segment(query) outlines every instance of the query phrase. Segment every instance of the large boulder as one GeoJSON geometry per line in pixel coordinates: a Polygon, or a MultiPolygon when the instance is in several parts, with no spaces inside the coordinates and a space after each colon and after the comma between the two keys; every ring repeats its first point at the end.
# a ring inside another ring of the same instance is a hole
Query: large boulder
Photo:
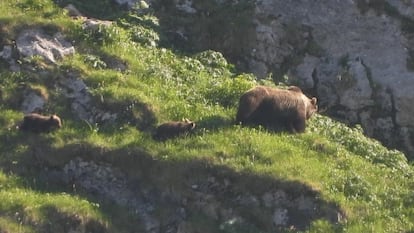
{"type": "Polygon", "coordinates": [[[65,56],[70,55],[75,53],[74,46],[70,42],[66,41],[62,33],[58,32],[53,35],[46,34],[43,30],[39,29],[29,29],[21,31],[16,40],[16,45],[19,52],[20,56],[25,57],[30,57],[38,55],[42,57],[47,61],[54,63],[65,56]]]}

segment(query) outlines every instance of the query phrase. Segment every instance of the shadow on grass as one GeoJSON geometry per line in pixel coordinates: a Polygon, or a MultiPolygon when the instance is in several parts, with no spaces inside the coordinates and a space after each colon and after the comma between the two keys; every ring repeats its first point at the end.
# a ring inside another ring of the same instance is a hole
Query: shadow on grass
{"type": "MultiPolygon", "coordinates": [[[[62,174],[61,170],[65,162],[67,162],[78,153],[85,153],[92,152],[92,155],[97,156],[97,150],[91,148],[89,150],[79,145],[73,145],[57,150],[52,149],[49,145],[53,144],[54,134],[37,134],[26,132],[25,133],[14,130],[0,135],[0,168],[3,173],[19,177],[18,181],[16,184],[19,188],[30,189],[29,193],[33,192],[44,193],[46,197],[50,193],[67,193],[82,196],[93,203],[100,201],[99,206],[100,213],[97,216],[86,214],[70,212],[72,207],[66,205],[69,211],[67,212],[53,205],[54,201],[60,202],[59,206],[67,200],[50,199],[47,204],[37,204],[40,206],[27,206],[17,200],[12,203],[4,203],[0,211],[4,217],[10,216],[8,220],[28,229],[33,229],[29,232],[49,233],[60,232],[72,232],[77,231],[94,233],[115,232],[136,232],[135,230],[139,229],[139,219],[123,207],[114,205],[104,200],[98,200],[92,196],[85,193],[75,193],[70,183],[65,183],[62,179],[62,174]],[[39,209],[40,216],[33,219],[30,211],[39,209]]],[[[9,188],[15,188],[14,185],[9,188]]],[[[99,153],[103,153],[101,149],[99,153]]],[[[9,186],[2,186],[8,188],[9,186]]]]}
{"type": "MultiPolygon", "coordinates": [[[[144,221],[141,216],[150,216],[158,221],[160,229],[178,228],[183,222],[192,229],[201,231],[214,226],[210,232],[223,232],[219,229],[254,229],[239,232],[265,232],[307,230],[315,220],[324,220],[333,224],[340,224],[345,215],[337,204],[323,200],[320,193],[304,183],[256,174],[250,171],[236,171],[228,167],[212,163],[209,159],[160,159],[158,155],[149,153],[144,149],[132,145],[125,149],[110,150],[86,144],[72,144],[56,149],[49,147],[51,137],[33,137],[26,141],[27,149],[21,152],[17,151],[16,162],[7,169],[30,181],[35,179],[39,182],[33,188],[46,192],[67,192],[79,195],[105,206],[109,203],[121,204],[125,210],[138,213],[138,218],[144,221]],[[79,177],[69,181],[65,177],[63,166],[80,157],[83,163],[92,163],[102,167],[104,171],[117,170],[116,180],[125,180],[120,190],[119,183],[108,183],[96,184],[100,179],[98,174],[87,175],[98,177],[92,183],[106,189],[92,192],[79,177]],[[191,219],[201,216],[206,220],[206,225],[192,223],[191,219]],[[113,195],[104,190],[118,189],[120,195],[113,195]],[[176,218],[171,218],[171,213],[176,213],[180,211],[185,213],[176,218]],[[141,205],[151,205],[150,210],[142,210],[141,205]],[[77,190],[70,190],[73,184],[77,184],[77,190]]],[[[66,222],[78,221],[72,216],[66,216],[51,207],[45,207],[45,213],[64,230],[66,222]]],[[[101,208],[102,214],[118,219],[112,212],[113,208],[101,208]]],[[[226,121],[213,118],[205,121],[202,125],[214,121],[223,123],[226,121]]],[[[92,223],[91,227],[99,230],[102,226],[92,223]]],[[[16,138],[24,135],[15,135],[16,138]]]]}
{"type": "Polygon", "coordinates": [[[113,20],[123,15],[126,8],[115,3],[115,1],[107,0],[92,1],[74,0],[53,0],[61,7],[65,7],[70,4],[76,7],[84,16],[105,20],[113,20]]]}
{"type": "Polygon", "coordinates": [[[69,232],[80,231],[81,229],[85,232],[96,232],[104,233],[109,232],[103,224],[93,219],[84,219],[78,215],[69,214],[61,211],[53,205],[46,205],[42,206],[40,211],[42,216],[42,220],[39,227],[37,225],[38,232],[48,233],[63,232],[69,232]]]}
{"type": "Polygon", "coordinates": [[[102,123],[97,123],[102,126],[102,133],[109,134],[113,133],[113,131],[117,129],[124,124],[134,125],[138,130],[147,132],[153,130],[157,121],[156,116],[150,104],[136,100],[121,101],[107,98],[105,102],[101,104],[102,110],[112,112],[117,114],[117,121],[110,124],[102,123]]]}
{"type": "Polygon", "coordinates": [[[203,118],[203,119],[196,122],[197,126],[197,129],[202,130],[202,129],[209,130],[216,130],[225,128],[232,127],[233,122],[229,119],[221,116],[211,116],[203,118]]]}

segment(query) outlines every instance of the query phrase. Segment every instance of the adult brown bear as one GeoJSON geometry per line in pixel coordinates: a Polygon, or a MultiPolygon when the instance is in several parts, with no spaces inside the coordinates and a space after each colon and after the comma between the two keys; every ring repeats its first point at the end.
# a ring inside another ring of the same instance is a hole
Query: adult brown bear
{"type": "Polygon", "coordinates": [[[188,119],[184,119],[183,121],[170,121],[162,124],[158,126],[155,133],[152,137],[156,140],[162,141],[182,135],[186,135],[192,131],[195,128],[196,124],[188,119]]]}
{"type": "Polygon", "coordinates": [[[46,116],[35,113],[31,113],[24,116],[23,121],[18,128],[23,131],[28,131],[36,133],[41,133],[50,132],[57,129],[62,127],[62,122],[60,118],[56,115],[46,116]]]}
{"type": "Polygon", "coordinates": [[[236,121],[244,125],[261,125],[271,130],[278,131],[285,130],[294,133],[300,133],[305,131],[306,126],[306,122],[318,109],[316,97],[308,98],[299,87],[292,86],[287,89],[283,89],[264,86],[257,86],[244,93],[240,98],[238,111],[236,117],[236,121]]]}

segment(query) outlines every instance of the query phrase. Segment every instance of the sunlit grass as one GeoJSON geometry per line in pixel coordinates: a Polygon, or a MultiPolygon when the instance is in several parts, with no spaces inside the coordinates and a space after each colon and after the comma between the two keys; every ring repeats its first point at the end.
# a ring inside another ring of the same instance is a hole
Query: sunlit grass
{"type": "Polygon", "coordinates": [[[64,193],[55,194],[38,192],[26,187],[25,182],[17,177],[7,176],[2,172],[0,174],[0,210],[1,214],[0,227],[3,230],[8,230],[14,232],[38,232],[34,230],[40,226],[50,224],[51,214],[56,215],[52,217],[62,218],[62,220],[69,221],[76,218],[83,224],[88,221],[93,220],[101,221],[102,224],[106,225],[104,218],[99,212],[99,205],[84,199],[64,193]],[[61,217],[55,216],[60,214],[61,217]]]}
{"type": "MultiPolygon", "coordinates": [[[[401,152],[388,150],[374,140],[365,137],[359,128],[349,128],[324,116],[318,115],[310,120],[305,134],[273,133],[259,127],[253,128],[235,125],[234,121],[239,95],[258,83],[252,75],[235,73],[232,66],[225,61],[219,53],[209,51],[187,56],[166,48],[152,46],[145,42],[154,38],[132,39],[134,31],[125,26],[129,19],[125,16],[122,28],[117,23],[99,33],[84,31],[79,22],[68,18],[60,8],[48,0],[0,1],[0,18],[3,32],[10,32],[10,39],[23,27],[53,25],[54,30],[62,30],[75,44],[77,51],[75,55],[64,59],[55,67],[45,67],[50,76],[47,80],[26,71],[13,73],[0,70],[0,150],[2,170],[0,174],[0,228],[13,232],[40,232],[34,223],[42,224],[48,220],[47,213],[58,213],[70,219],[75,215],[85,221],[94,220],[113,233],[120,228],[119,223],[125,215],[111,216],[109,211],[101,208],[99,204],[75,193],[59,193],[37,188],[33,181],[11,173],[30,167],[32,172],[46,168],[34,166],[39,162],[58,170],[73,158],[80,157],[90,160],[109,162],[127,173],[133,178],[140,178],[144,172],[149,184],[158,188],[175,187],[177,192],[185,192],[184,187],[188,179],[206,179],[206,173],[192,173],[192,178],[185,175],[202,165],[214,169],[225,168],[243,177],[246,173],[254,177],[266,177],[276,181],[285,181],[302,183],[317,191],[320,199],[335,203],[344,211],[346,219],[336,225],[324,220],[315,220],[307,232],[408,232],[414,230],[413,170],[401,152]],[[21,133],[15,128],[24,115],[19,108],[20,84],[41,88],[57,85],[67,71],[78,71],[80,79],[87,84],[92,106],[118,115],[117,121],[93,124],[79,119],[70,108],[71,100],[65,97],[58,88],[48,90],[48,106],[64,119],[63,128],[50,134],[37,135],[21,133]],[[196,130],[191,135],[162,142],[153,141],[152,134],[155,126],[161,122],[188,118],[197,122],[196,130]],[[107,67],[104,56],[126,64],[126,70],[118,71],[107,67]],[[147,126],[141,115],[143,106],[148,107],[149,115],[155,119],[147,126]],[[151,164],[142,164],[145,156],[150,157],[151,164]],[[34,157],[35,151],[42,151],[42,158],[34,157]],[[155,173],[147,169],[157,169],[155,173]]],[[[240,191],[260,194],[268,189],[267,179],[258,179],[253,191],[250,186],[252,180],[238,181],[240,191]]],[[[218,226],[208,226],[212,222],[197,215],[188,218],[213,232],[221,232],[218,226]]],[[[133,21],[135,27],[149,27],[133,21]]],[[[83,9],[90,9],[90,2],[83,9]]]]}

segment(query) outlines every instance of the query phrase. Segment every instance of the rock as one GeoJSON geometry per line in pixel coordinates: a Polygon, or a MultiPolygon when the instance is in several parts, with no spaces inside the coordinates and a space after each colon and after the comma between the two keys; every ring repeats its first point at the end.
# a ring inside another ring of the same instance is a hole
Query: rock
{"type": "Polygon", "coordinates": [[[154,209],[151,202],[149,204],[149,198],[143,198],[135,192],[131,190],[128,184],[127,176],[120,171],[112,168],[110,164],[98,164],[92,161],[85,161],[79,158],[75,158],[63,167],[63,179],[66,183],[71,184],[75,187],[81,188],[87,192],[100,198],[104,198],[113,202],[119,205],[127,207],[141,218],[145,228],[145,232],[150,233],[158,233],[160,229],[160,221],[151,215],[154,209]]]}
{"type": "Polygon", "coordinates": [[[71,43],[65,40],[63,35],[59,32],[51,36],[46,34],[43,30],[39,29],[27,29],[20,32],[17,38],[16,43],[17,48],[21,56],[26,57],[30,57],[38,55],[42,57],[48,61],[55,64],[57,60],[62,58],[65,56],[70,55],[75,53],[75,50],[71,43]]]}
{"type": "Polygon", "coordinates": [[[116,3],[120,5],[127,6],[128,8],[132,8],[138,1],[139,0],[115,0],[116,3]]]}
{"type": "MultiPolygon", "coordinates": [[[[374,103],[372,97],[373,93],[372,89],[370,85],[369,77],[367,75],[368,72],[362,63],[362,61],[358,56],[347,63],[347,67],[338,74],[334,80],[340,105],[344,106],[352,111],[356,111],[368,107],[372,107],[374,103]]],[[[321,82],[325,83],[329,82],[328,80],[324,80],[321,82]]]]}
{"type": "MultiPolygon", "coordinates": [[[[260,206],[260,202],[258,198],[257,200],[257,197],[253,195],[251,195],[245,194],[247,195],[242,195],[242,196],[238,198],[240,205],[247,206],[255,207],[259,207],[260,206]]],[[[265,193],[263,196],[264,196],[267,194],[265,193]]],[[[266,206],[266,201],[265,204],[266,206]]]]}
{"type": "Polygon", "coordinates": [[[65,7],[64,8],[68,13],[69,16],[74,17],[82,17],[82,14],[73,4],[69,4],[65,7]]]}
{"type": "Polygon", "coordinates": [[[407,145],[409,151],[414,151],[413,140],[414,142],[414,133],[411,128],[403,127],[400,130],[399,136],[401,136],[401,140],[404,145],[407,145]]]}
{"type": "Polygon", "coordinates": [[[313,211],[316,207],[315,203],[314,202],[311,198],[305,197],[303,194],[296,199],[292,202],[297,203],[297,209],[301,211],[313,211]]]}
{"type": "Polygon", "coordinates": [[[87,31],[96,31],[100,30],[100,27],[107,27],[111,26],[113,22],[112,21],[108,21],[95,19],[89,18],[85,18],[82,25],[83,29],[87,31]]]}
{"type": "Polygon", "coordinates": [[[192,233],[196,232],[192,224],[187,222],[181,222],[183,223],[179,224],[177,231],[177,233],[192,233]]]}
{"type": "Polygon", "coordinates": [[[219,213],[220,207],[219,203],[213,201],[209,201],[209,203],[202,207],[202,213],[203,213],[210,218],[215,219],[213,220],[218,220],[219,218],[219,213]]]}
{"type": "MultiPolygon", "coordinates": [[[[323,49],[323,53],[318,57],[306,55],[300,64],[291,66],[290,70],[296,82],[305,89],[315,86],[321,105],[330,109],[347,109],[342,115],[343,119],[353,123],[360,123],[369,132],[374,132],[368,135],[381,139],[387,145],[398,145],[396,138],[403,136],[400,127],[405,127],[414,130],[412,118],[414,109],[408,105],[413,101],[414,93],[409,91],[414,88],[414,81],[411,72],[407,69],[406,60],[408,55],[406,46],[410,43],[406,33],[403,33],[398,20],[389,16],[384,12],[378,14],[374,11],[367,11],[363,15],[354,2],[346,1],[318,4],[304,0],[292,2],[264,0],[258,3],[256,11],[259,17],[276,17],[283,24],[289,25],[290,21],[310,27],[311,37],[316,44],[323,49]],[[391,103],[388,98],[382,99],[390,93],[394,98],[391,103]],[[361,118],[360,111],[370,111],[361,118]],[[395,122],[390,121],[393,115],[397,115],[395,122]],[[316,12],[327,12],[322,16],[316,12]],[[385,135],[378,135],[382,130],[385,135]],[[378,115],[378,107],[382,112],[378,115]]],[[[391,1],[386,2],[398,9],[401,14],[411,18],[414,11],[413,6],[405,1],[391,1]]],[[[255,54],[252,60],[260,59],[267,64],[280,64],[280,59],[269,60],[269,53],[274,54],[276,52],[263,50],[255,54]]],[[[280,47],[280,45],[264,37],[258,37],[256,42],[264,47],[280,47]]],[[[404,142],[401,148],[406,151],[408,156],[414,157],[413,144],[414,140],[404,142]]],[[[261,20],[257,28],[274,25],[274,23],[261,20]]],[[[282,50],[279,56],[286,56],[282,50]]],[[[292,43],[288,42],[285,46],[292,43]]]]}
{"type": "Polygon", "coordinates": [[[176,4],[176,8],[181,11],[188,14],[193,14],[197,13],[197,11],[192,5],[192,1],[190,0],[183,0],[176,4]]]}
{"type": "Polygon", "coordinates": [[[396,123],[400,126],[414,129],[414,118],[413,120],[414,113],[414,109],[413,105],[414,101],[414,94],[413,90],[414,86],[414,81],[409,81],[407,80],[403,82],[399,82],[400,86],[396,86],[394,92],[394,96],[396,115],[396,123]]]}
{"type": "Polygon", "coordinates": [[[12,58],[12,46],[8,45],[4,46],[2,51],[0,53],[0,57],[6,60],[8,60],[12,58]]]}
{"type": "Polygon", "coordinates": [[[279,67],[284,61],[284,59],[290,52],[292,48],[290,46],[284,45],[283,37],[285,34],[283,27],[278,21],[272,21],[267,25],[260,23],[260,20],[255,20],[256,25],[255,32],[256,34],[254,38],[254,41],[250,42],[252,48],[247,48],[250,52],[246,55],[248,58],[248,70],[256,75],[260,78],[263,78],[268,76],[270,72],[269,66],[275,66],[279,67]]]}
{"type": "Polygon", "coordinates": [[[139,8],[142,9],[148,9],[150,7],[146,1],[141,0],[140,2],[139,0],[139,8]]]}
{"type": "Polygon", "coordinates": [[[263,62],[258,60],[250,59],[248,63],[249,70],[253,73],[259,77],[266,77],[267,74],[268,76],[268,69],[266,63],[263,62]]]}
{"type": "Polygon", "coordinates": [[[10,67],[8,68],[13,72],[18,72],[20,71],[20,67],[17,62],[17,57],[15,49],[12,45],[5,45],[2,51],[0,51],[0,57],[9,63],[10,67]]]}
{"type": "Polygon", "coordinates": [[[220,211],[220,215],[221,219],[225,220],[223,221],[228,221],[235,218],[235,211],[231,208],[225,209],[227,208],[221,208],[220,211]]]}
{"type": "Polygon", "coordinates": [[[297,85],[306,90],[306,89],[310,89],[314,88],[316,84],[313,76],[314,76],[316,71],[316,67],[320,64],[320,58],[309,55],[305,55],[303,62],[296,67],[293,67],[288,73],[289,78],[291,83],[293,83],[297,85]]]}
{"type": "Polygon", "coordinates": [[[274,200],[274,204],[275,206],[279,206],[285,204],[289,205],[290,202],[288,201],[286,192],[282,190],[276,190],[278,191],[274,192],[273,196],[274,200]]]}
{"type": "Polygon", "coordinates": [[[91,97],[88,91],[88,87],[86,85],[82,80],[72,77],[62,78],[60,81],[64,95],[68,98],[72,99],[72,105],[71,103],[72,110],[80,119],[85,120],[92,124],[96,122],[93,120],[92,115],[89,110],[92,108],[91,103],[91,97]]]}
{"type": "MultiPolygon", "coordinates": [[[[192,48],[200,45],[199,41],[206,41],[201,46],[207,46],[223,53],[243,70],[254,73],[259,78],[267,77],[271,74],[279,81],[286,73],[290,76],[289,81],[305,90],[313,91],[318,98],[321,109],[327,109],[326,113],[350,124],[361,124],[369,136],[379,139],[386,145],[403,150],[409,158],[414,159],[414,141],[409,138],[403,128],[414,133],[413,109],[411,104],[414,99],[414,84],[413,73],[409,70],[407,62],[413,59],[414,43],[414,33],[407,29],[408,19],[414,20],[414,4],[410,1],[386,0],[371,5],[372,1],[365,1],[365,6],[361,6],[361,1],[346,1],[316,2],[305,0],[287,1],[264,0],[253,2],[253,6],[234,15],[228,15],[228,20],[235,23],[234,32],[228,32],[227,25],[216,24],[217,30],[225,30],[225,35],[217,35],[201,30],[192,30],[191,25],[203,25],[205,19],[201,17],[197,23],[192,15],[211,10],[199,8],[209,6],[200,4],[194,7],[194,2],[189,1],[176,1],[176,11],[170,11],[175,15],[177,10],[186,13],[179,15],[180,21],[172,25],[171,31],[178,31],[189,40],[180,39],[184,44],[192,48]],[[238,15],[243,15],[242,25],[237,25],[238,21],[233,21],[238,15]],[[230,46],[223,46],[228,40],[232,42],[230,46]],[[240,34],[246,35],[243,39],[237,38],[240,34]],[[208,42],[202,38],[211,38],[208,42]],[[190,33],[201,33],[194,36],[190,33]],[[385,126],[390,127],[383,131],[385,126]],[[197,44],[191,44],[193,40],[197,44]]],[[[230,1],[217,1],[216,4],[228,5],[230,1]]],[[[231,4],[237,5],[239,3],[231,0],[231,4]]]]}
{"type": "Polygon", "coordinates": [[[23,100],[22,106],[21,108],[23,113],[27,114],[33,112],[42,110],[47,100],[46,101],[45,97],[41,96],[36,93],[32,91],[29,91],[24,95],[23,100]]]}
{"type": "Polygon", "coordinates": [[[264,193],[262,197],[263,203],[264,206],[269,208],[270,207],[274,206],[273,205],[274,199],[272,194],[267,192],[265,193],[264,193]]]}
{"type": "Polygon", "coordinates": [[[98,108],[93,105],[91,95],[85,83],[81,79],[77,78],[77,74],[68,74],[68,77],[62,77],[60,80],[60,85],[65,96],[72,100],[71,107],[73,112],[81,119],[86,121],[90,124],[94,125],[97,123],[110,122],[114,122],[117,118],[117,114],[115,113],[106,112],[98,108]]]}
{"type": "Polygon", "coordinates": [[[414,20],[414,14],[413,16],[414,8],[414,2],[413,4],[412,0],[387,0],[387,3],[391,5],[389,6],[395,7],[396,10],[402,15],[411,19],[412,20],[414,20]]]}
{"type": "Polygon", "coordinates": [[[289,220],[288,213],[288,209],[276,208],[273,213],[272,220],[273,224],[276,226],[286,226],[289,220]]]}

